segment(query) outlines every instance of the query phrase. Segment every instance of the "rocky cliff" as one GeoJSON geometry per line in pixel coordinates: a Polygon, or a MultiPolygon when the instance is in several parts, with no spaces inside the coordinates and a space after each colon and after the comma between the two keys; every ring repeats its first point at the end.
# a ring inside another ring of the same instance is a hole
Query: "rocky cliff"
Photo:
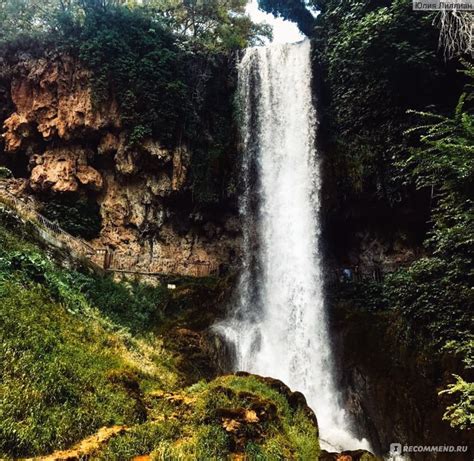
{"type": "MultiPolygon", "coordinates": [[[[334,333],[333,340],[339,373],[339,388],[343,390],[346,409],[354,422],[357,435],[369,438],[375,453],[386,454],[391,444],[437,446],[472,446],[472,434],[453,429],[443,417],[446,407],[453,403],[449,397],[437,395],[452,382],[452,373],[464,373],[460,358],[441,350],[435,352],[413,331],[408,331],[407,325],[396,311],[373,311],[357,308],[351,303],[336,301],[331,301],[331,328],[334,333]]],[[[412,454],[409,459],[420,460],[445,459],[443,454],[425,452],[412,454]]],[[[470,452],[448,454],[450,460],[470,460],[470,452]]]]}
{"type": "Polygon", "coordinates": [[[69,201],[85,197],[100,204],[101,232],[92,242],[98,248],[106,247],[122,257],[123,268],[160,272],[173,259],[173,271],[188,275],[193,264],[201,264],[213,271],[233,263],[238,252],[239,226],[232,203],[219,204],[219,212],[195,206],[190,187],[193,147],[183,143],[173,147],[162,145],[158,139],[147,138],[137,145],[128,145],[127,132],[121,128],[121,115],[113,96],[99,104],[94,100],[90,72],[81,65],[78,59],[65,54],[51,53],[38,57],[19,52],[11,63],[2,62],[3,67],[8,69],[8,91],[1,96],[11,101],[11,109],[5,113],[3,123],[4,161],[14,172],[16,176],[24,178],[21,190],[46,202],[67,197],[69,201]]]}

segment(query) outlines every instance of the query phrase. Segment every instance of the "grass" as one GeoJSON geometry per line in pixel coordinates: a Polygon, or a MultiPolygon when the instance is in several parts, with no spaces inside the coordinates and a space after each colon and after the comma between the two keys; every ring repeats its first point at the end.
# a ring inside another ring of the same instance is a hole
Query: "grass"
{"type": "Polygon", "coordinates": [[[152,288],[138,284],[128,285],[115,283],[110,279],[89,272],[62,268],[33,242],[29,240],[23,227],[7,214],[3,214],[0,223],[0,320],[2,349],[0,358],[2,379],[0,386],[0,457],[34,456],[65,447],[103,426],[118,424],[133,425],[144,421],[146,414],[141,398],[142,389],[175,387],[179,378],[173,367],[173,356],[164,349],[160,338],[147,339],[133,334],[144,323],[160,317],[160,308],[165,297],[162,288],[152,288]]]}
{"type": "Polygon", "coordinates": [[[0,209],[0,373],[0,458],[4,459],[45,455],[59,449],[66,449],[104,426],[125,425],[127,431],[107,441],[90,459],[125,460],[137,455],[151,454],[152,459],[180,459],[221,460],[235,452],[248,454],[249,459],[315,459],[318,452],[317,430],[303,410],[291,407],[286,396],[255,377],[224,376],[209,382],[204,380],[184,389],[184,383],[194,382],[195,376],[185,376],[179,364],[185,357],[178,357],[167,337],[170,328],[182,326],[199,330],[211,321],[223,299],[215,294],[221,290],[219,281],[208,279],[201,282],[189,279],[171,294],[162,287],[151,287],[137,283],[117,283],[80,265],[61,267],[53,250],[40,247],[31,236],[35,233],[7,212],[0,209]],[[224,412],[252,412],[257,408],[271,415],[258,421],[240,421],[238,432],[226,430],[224,412]]]}
{"type": "Polygon", "coordinates": [[[0,414],[1,452],[15,457],[44,453],[57,448],[62,448],[104,425],[138,423],[143,416],[140,406],[139,395],[134,395],[119,381],[114,382],[107,377],[113,369],[120,374],[132,370],[114,349],[113,342],[114,338],[97,325],[87,325],[82,321],[67,314],[63,305],[51,301],[46,290],[39,286],[24,286],[18,280],[0,283],[0,291],[2,339],[2,374],[0,414]]]}
{"type": "Polygon", "coordinates": [[[99,458],[108,461],[124,459],[151,453],[151,460],[182,460],[197,459],[205,461],[218,460],[227,460],[232,453],[246,454],[248,460],[301,460],[318,459],[319,449],[317,430],[302,408],[293,408],[283,394],[261,379],[253,376],[243,377],[230,375],[217,378],[210,382],[201,381],[173,395],[155,398],[148,404],[153,407],[149,417],[154,421],[145,423],[133,431],[115,438],[99,458]],[[245,411],[255,411],[260,415],[259,420],[241,420],[237,415],[234,419],[241,424],[236,431],[226,429],[226,417],[221,415],[241,414],[245,411]]]}

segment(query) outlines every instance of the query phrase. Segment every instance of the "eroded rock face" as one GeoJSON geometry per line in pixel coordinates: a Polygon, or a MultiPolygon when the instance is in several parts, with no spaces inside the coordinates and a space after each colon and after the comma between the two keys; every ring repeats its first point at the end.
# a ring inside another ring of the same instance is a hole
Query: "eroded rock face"
{"type": "MultiPolygon", "coordinates": [[[[437,355],[425,351],[414,341],[409,345],[404,338],[406,326],[395,311],[381,312],[365,311],[354,307],[334,304],[330,307],[332,316],[331,327],[340,378],[339,388],[343,390],[344,407],[355,422],[356,436],[368,438],[376,454],[387,455],[391,443],[400,443],[408,445],[472,445],[472,434],[462,433],[451,428],[442,417],[447,406],[453,402],[437,394],[452,381],[452,374],[463,374],[460,361],[443,352],[437,355]]],[[[444,459],[435,453],[412,453],[410,460],[431,460],[444,459]]],[[[450,453],[450,460],[463,461],[472,458],[471,453],[450,453]]],[[[322,459],[339,459],[328,457],[322,459]]]]}
{"type": "Polygon", "coordinates": [[[51,53],[37,59],[25,54],[17,57],[17,62],[12,69],[11,98],[15,111],[4,121],[3,132],[6,152],[13,163],[22,159],[28,165],[26,192],[40,195],[71,194],[93,196],[101,206],[102,230],[100,236],[92,243],[99,248],[107,248],[114,252],[113,268],[149,272],[168,272],[185,275],[203,275],[211,267],[215,269],[236,261],[240,231],[235,212],[220,209],[218,213],[196,213],[190,192],[192,151],[185,145],[167,149],[157,139],[147,138],[139,145],[129,146],[126,130],[122,129],[119,110],[113,98],[99,105],[93,101],[90,74],[74,57],[51,53]]]}
{"type": "Polygon", "coordinates": [[[10,153],[26,147],[31,138],[38,135],[45,141],[50,141],[56,138],[66,140],[103,129],[107,127],[120,128],[120,119],[116,103],[112,100],[104,104],[99,108],[93,107],[92,92],[90,85],[90,73],[79,65],[77,60],[67,55],[60,55],[50,56],[39,59],[32,59],[26,55],[21,57],[15,68],[15,72],[11,86],[11,98],[15,106],[16,110],[4,123],[5,150],[10,153]]]}
{"type": "Polygon", "coordinates": [[[200,217],[193,214],[191,205],[173,205],[172,196],[177,192],[174,188],[174,174],[170,175],[163,170],[152,175],[141,174],[132,178],[124,178],[113,172],[106,172],[104,176],[104,189],[97,199],[100,205],[103,224],[101,235],[95,242],[96,246],[111,248],[116,251],[115,262],[124,268],[133,266],[138,270],[146,270],[156,272],[182,273],[188,275],[199,275],[188,271],[197,269],[193,264],[197,262],[214,267],[232,262],[235,257],[238,240],[238,234],[226,231],[226,221],[233,219],[231,214],[221,216],[215,221],[203,222],[200,217]],[[173,267],[167,267],[169,262],[173,267]]]}
{"type": "Polygon", "coordinates": [[[81,185],[95,191],[101,190],[103,186],[103,180],[101,174],[95,169],[88,164],[88,160],[93,154],[89,151],[80,147],[75,146],[68,148],[67,147],[48,150],[43,155],[36,155],[32,157],[31,162],[32,167],[30,179],[30,185],[33,191],[77,192],[81,185]]]}

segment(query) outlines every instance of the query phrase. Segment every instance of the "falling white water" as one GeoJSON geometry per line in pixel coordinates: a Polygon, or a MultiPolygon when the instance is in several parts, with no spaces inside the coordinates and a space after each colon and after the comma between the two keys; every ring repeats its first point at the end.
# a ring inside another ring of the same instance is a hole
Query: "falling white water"
{"type": "Polygon", "coordinates": [[[319,211],[320,170],[314,140],[316,116],[312,100],[310,42],[305,41],[297,44],[280,44],[248,49],[239,64],[239,92],[242,115],[242,131],[244,154],[242,177],[244,188],[241,204],[244,240],[244,260],[235,309],[228,320],[216,327],[234,347],[236,356],[235,369],[278,378],[295,390],[303,392],[317,416],[322,440],[339,449],[369,448],[366,440],[359,441],[351,435],[345,414],[339,404],[333,378],[330,342],[325,314],[319,243],[320,226],[319,211]]]}

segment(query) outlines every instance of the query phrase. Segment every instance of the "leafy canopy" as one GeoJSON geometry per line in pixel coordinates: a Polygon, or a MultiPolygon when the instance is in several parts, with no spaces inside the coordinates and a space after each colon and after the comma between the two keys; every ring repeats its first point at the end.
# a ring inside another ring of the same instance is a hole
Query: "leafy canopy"
{"type": "Polygon", "coordinates": [[[271,37],[271,31],[269,25],[255,25],[245,13],[246,0],[110,0],[3,0],[0,5],[0,42],[15,39],[18,35],[36,32],[72,32],[65,29],[65,25],[83,25],[89,15],[103,15],[119,9],[143,13],[150,21],[157,22],[166,27],[172,32],[182,36],[189,45],[203,47],[211,51],[220,51],[239,48],[258,43],[262,36],[271,37]]]}
{"type": "Polygon", "coordinates": [[[271,36],[271,27],[265,24],[254,24],[245,12],[246,0],[145,0],[143,4],[145,9],[152,15],[160,19],[171,29],[182,36],[186,42],[202,47],[210,51],[218,51],[241,48],[262,43],[262,38],[271,36]]]}

